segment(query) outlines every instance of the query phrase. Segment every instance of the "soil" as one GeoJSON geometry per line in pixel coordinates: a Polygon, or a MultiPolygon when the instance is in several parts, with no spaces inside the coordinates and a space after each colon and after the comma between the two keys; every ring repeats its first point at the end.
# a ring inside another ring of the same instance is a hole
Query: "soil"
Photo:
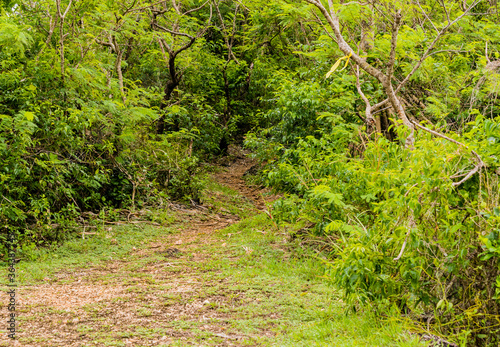
{"type": "Polygon", "coordinates": [[[274,200],[277,196],[269,194],[269,191],[258,185],[249,185],[243,178],[249,170],[254,171],[256,164],[253,160],[248,157],[248,153],[241,150],[241,149],[230,147],[230,155],[224,158],[224,164],[229,166],[225,169],[223,169],[214,175],[214,177],[218,182],[231,188],[250,200],[257,209],[263,211],[266,209],[266,203],[274,200]]]}

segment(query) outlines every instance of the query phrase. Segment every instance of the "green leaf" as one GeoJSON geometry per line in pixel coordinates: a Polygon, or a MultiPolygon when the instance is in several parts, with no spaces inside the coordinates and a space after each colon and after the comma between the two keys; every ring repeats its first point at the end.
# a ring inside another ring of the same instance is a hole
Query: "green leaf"
{"type": "Polygon", "coordinates": [[[28,121],[32,122],[35,118],[35,114],[34,113],[25,111],[24,114],[24,115],[28,121]]]}

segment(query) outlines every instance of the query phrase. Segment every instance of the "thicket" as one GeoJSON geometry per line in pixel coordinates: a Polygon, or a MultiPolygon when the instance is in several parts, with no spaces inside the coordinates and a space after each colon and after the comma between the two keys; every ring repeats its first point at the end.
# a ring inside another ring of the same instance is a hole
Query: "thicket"
{"type": "Polygon", "coordinates": [[[95,216],[100,210],[116,208],[136,212],[149,206],[164,208],[171,199],[199,204],[200,162],[224,153],[233,138],[239,138],[254,125],[255,94],[264,73],[262,68],[240,54],[241,48],[231,48],[235,41],[244,46],[249,39],[241,40],[236,30],[244,26],[244,16],[238,6],[205,2],[162,2],[132,1],[126,2],[58,1],[4,1],[0,18],[0,215],[2,245],[8,232],[17,231],[21,256],[34,246],[51,244],[67,237],[85,221],[85,216],[95,216]]]}
{"type": "Polygon", "coordinates": [[[316,36],[306,36],[298,54],[314,62],[307,68],[299,68],[293,73],[276,71],[270,81],[276,88],[264,118],[272,121],[269,127],[249,134],[245,142],[265,163],[264,182],[287,195],[273,205],[273,217],[284,227],[294,231],[292,236],[314,245],[321,253],[328,270],[325,278],[344,290],[346,300],[354,310],[367,305],[381,312],[392,308],[411,321],[416,331],[436,336],[436,340],[446,344],[479,346],[496,345],[500,342],[500,279],[498,247],[500,243],[500,109],[497,100],[499,91],[498,15],[496,2],[459,3],[455,2],[338,3],[307,0],[300,4],[282,6],[285,11],[305,22],[322,23],[322,28],[316,36]]]}
{"type": "Polygon", "coordinates": [[[499,344],[500,246],[500,101],[500,20],[496,0],[449,1],[423,0],[348,2],[309,0],[212,0],[128,1],[58,0],[54,1],[4,1],[0,21],[0,219],[3,242],[8,231],[19,231],[21,252],[65,238],[99,211],[117,208],[132,212],[150,207],[163,208],[173,199],[198,204],[200,163],[226,153],[229,143],[243,141],[265,165],[263,176],[265,183],[286,195],[272,206],[273,219],[293,231],[295,237],[317,246],[328,270],[324,277],[342,289],[351,308],[394,309],[414,323],[413,329],[455,344],[484,346],[499,344]]]}

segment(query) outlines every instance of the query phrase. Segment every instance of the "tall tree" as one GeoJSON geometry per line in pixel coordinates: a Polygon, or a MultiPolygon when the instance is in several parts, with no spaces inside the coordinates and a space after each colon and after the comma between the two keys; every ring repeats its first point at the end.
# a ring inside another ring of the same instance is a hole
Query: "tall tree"
{"type": "MultiPolygon", "coordinates": [[[[188,7],[186,3],[171,0],[169,4],[165,2],[150,7],[151,13],[151,24],[154,29],[158,31],[157,39],[169,72],[169,80],[165,83],[164,96],[161,106],[162,111],[168,106],[173,92],[179,85],[182,79],[183,73],[176,64],[176,59],[180,53],[189,49],[206,31],[210,25],[212,17],[212,5],[209,0],[196,7],[188,7]],[[207,7],[209,8],[209,15],[207,20],[202,24],[198,24],[198,19],[193,16],[207,7]]],[[[165,114],[159,118],[157,125],[157,133],[162,134],[165,130],[165,114]]],[[[178,125],[174,125],[174,129],[178,131],[178,125]]]]}
{"type": "MultiPolygon", "coordinates": [[[[380,14],[377,22],[371,25],[382,25],[389,29],[390,43],[385,53],[385,61],[375,64],[363,57],[360,51],[367,48],[366,41],[366,23],[358,26],[358,31],[362,34],[350,45],[346,39],[346,35],[342,29],[339,12],[351,4],[334,4],[332,0],[328,0],[327,6],[317,0],[303,0],[317,7],[323,18],[317,17],[321,24],[326,23],[333,33],[332,38],[346,57],[354,61],[356,74],[359,80],[359,68],[374,78],[382,85],[386,98],[373,106],[363,92],[359,84],[357,89],[366,105],[365,120],[368,124],[375,124],[373,113],[387,104],[391,105],[397,116],[410,131],[406,141],[406,147],[413,147],[415,123],[409,119],[402,102],[398,94],[405,85],[417,71],[425,60],[433,53],[439,40],[458,22],[472,11],[481,0],[475,0],[462,11],[455,3],[442,1],[434,1],[434,6],[440,9],[440,14],[446,16],[443,22],[439,24],[429,17],[418,1],[402,1],[389,4],[375,1],[365,4],[358,4],[359,8],[364,10],[368,13],[376,12],[380,14]],[[420,57],[416,59],[410,72],[401,79],[397,79],[394,73],[396,62],[402,59],[397,55],[398,35],[401,27],[405,24],[405,20],[412,21],[411,25],[415,28],[421,26],[427,37],[425,41],[429,42],[420,57]],[[425,20],[419,23],[412,20],[414,18],[424,18],[425,20]]],[[[349,39],[353,39],[352,35],[349,39]]]]}

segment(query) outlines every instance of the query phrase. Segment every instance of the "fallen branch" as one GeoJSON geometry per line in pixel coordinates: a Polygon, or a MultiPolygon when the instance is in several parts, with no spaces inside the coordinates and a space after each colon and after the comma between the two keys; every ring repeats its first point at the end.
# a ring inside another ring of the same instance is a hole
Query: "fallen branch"
{"type": "Polygon", "coordinates": [[[85,235],[95,235],[98,233],[92,232],[82,232],[82,239],[85,239],[85,235]]]}
{"type": "Polygon", "coordinates": [[[467,181],[469,179],[482,168],[485,165],[482,161],[476,165],[462,180],[458,182],[454,182],[452,185],[454,186],[452,187],[456,187],[467,181]]]}

